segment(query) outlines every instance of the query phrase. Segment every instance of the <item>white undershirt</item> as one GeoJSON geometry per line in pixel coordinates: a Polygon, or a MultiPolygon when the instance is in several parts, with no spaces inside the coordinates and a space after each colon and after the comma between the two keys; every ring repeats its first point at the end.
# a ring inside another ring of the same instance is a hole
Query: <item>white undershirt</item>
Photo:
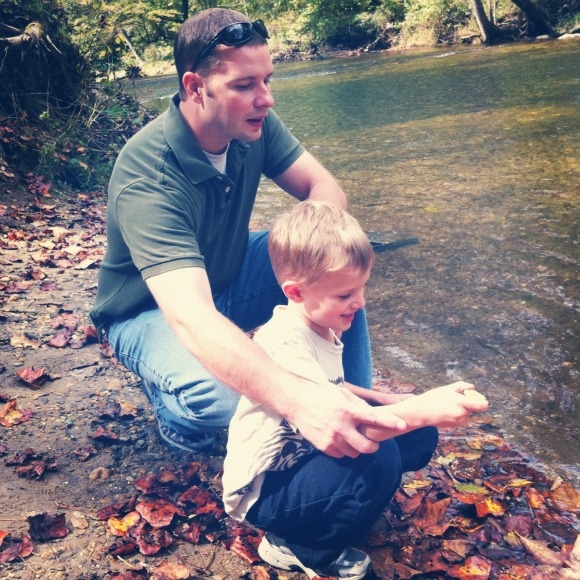
{"type": "Polygon", "coordinates": [[[214,168],[221,172],[219,173],[225,174],[226,170],[227,153],[229,148],[229,143],[224,152],[220,154],[214,154],[204,151],[204,153],[214,168]]]}

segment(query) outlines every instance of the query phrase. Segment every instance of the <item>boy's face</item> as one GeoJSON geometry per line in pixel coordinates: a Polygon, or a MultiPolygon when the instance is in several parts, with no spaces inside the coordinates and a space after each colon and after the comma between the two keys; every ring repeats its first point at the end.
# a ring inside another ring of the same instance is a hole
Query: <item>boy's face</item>
{"type": "Polygon", "coordinates": [[[325,274],[313,285],[300,287],[301,298],[300,307],[308,325],[316,332],[325,338],[329,337],[328,329],[332,329],[339,335],[350,328],[355,314],[360,309],[365,307],[364,293],[366,284],[370,276],[370,269],[363,273],[357,270],[348,268],[338,272],[325,274]]]}

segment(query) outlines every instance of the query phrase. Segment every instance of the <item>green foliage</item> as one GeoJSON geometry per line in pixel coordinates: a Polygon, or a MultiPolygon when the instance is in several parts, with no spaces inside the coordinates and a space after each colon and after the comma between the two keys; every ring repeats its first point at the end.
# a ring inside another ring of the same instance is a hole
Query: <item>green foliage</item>
{"type": "Polygon", "coordinates": [[[314,42],[319,43],[330,42],[349,46],[359,44],[362,38],[362,30],[359,24],[359,17],[361,13],[370,10],[371,6],[370,0],[335,0],[331,2],[324,0],[297,0],[294,7],[301,15],[302,23],[301,32],[312,38],[314,42]]]}
{"type": "Polygon", "coordinates": [[[434,45],[443,41],[455,41],[455,31],[459,26],[463,26],[469,21],[471,14],[470,4],[469,0],[414,0],[409,3],[402,29],[405,42],[409,44],[421,44],[434,45]]]}
{"type": "Polygon", "coordinates": [[[129,2],[122,0],[63,0],[74,28],[73,38],[95,71],[106,74],[114,73],[130,64],[135,65],[135,57],[130,51],[123,35],[128,36],[138,53],[142,53],[151,44],[162,41],[172,41],[182,19],[181,0],[140,0],[129,2]]]}

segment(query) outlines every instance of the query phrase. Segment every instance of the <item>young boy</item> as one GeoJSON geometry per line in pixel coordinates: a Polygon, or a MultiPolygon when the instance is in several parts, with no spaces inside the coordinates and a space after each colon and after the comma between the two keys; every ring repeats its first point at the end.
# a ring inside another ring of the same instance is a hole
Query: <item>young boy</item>
{"type": "Polygon", "coordinates": [[[266,531],[259,548],[261,558],[273,566],[287,570],[300,569],[311,578],[317,576],[362,579],[370,572],[371,565],[368,555],[350,546],[360,542],[391,499],[400,483],[403,472],[421,469],[430,461],[438,440],[437,426],[455,426],[466,422],[471,412],[486,410],[487,402],[482,395],[466,396],[464,392],[475,393],[472,385],[463,382],[439,388],[418,396],[384,394],[348,384],[343,380],[341,333],[349,328],[356,311],[365,307],[364,292],[375,258],[371,245],[356,220],[337,206],[324,202],[304,201],[276,221],[269,234],[268,248],[275,274],[288,300],[288,305],[276,307],[272,319],[257,331],[254,340],[282,367],[311,381],[315,389],[325,380],[352,392],[353,405],[382,405],[380,412],[398,417],[406,423],[406,429],[400,430],[361,425],[358,429],[368,438],[381,442],[375,453],[337,459],[318,451],[281,416],[243,396],[230,426],[223,480],[225,508],[233,518],[247,521],[266,531]]]}

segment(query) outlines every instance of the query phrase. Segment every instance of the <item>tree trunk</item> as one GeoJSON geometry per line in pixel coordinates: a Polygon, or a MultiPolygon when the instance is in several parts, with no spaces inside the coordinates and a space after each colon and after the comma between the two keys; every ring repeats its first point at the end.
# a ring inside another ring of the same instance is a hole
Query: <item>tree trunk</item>
{"type": "Polygon", "coordinates": [[[183,21],[184,23],[189,17],[189,0],[181,0],[182,11],[183,21]]]}
{"type": "Polygon", "coordinates": [[[472,13],[475,18],[481,33],[482,42],[486,44],[491,44],[495,38],[499,37],[501,33],[498,28],[491,23],[486,14],[481,0],[471,0],[472,13]]]}
{"type": "Polygon", "coordinates": [[[531,26],[531,34],[534,35],[545,35],[543,34],[551,35],[555,34],[555,31],[542,11],[530,0],[512,0],[513,3],[525,13],[531,26]]]}
{"type": "Polygon", "coordinates": [[[145,62],[143,61],[133,45],[131,41],[127,32],[123,29],[121,29],[121,35],[124,41],[127,45],[136,59],[140,68],[144,66],[145,62]]]}

